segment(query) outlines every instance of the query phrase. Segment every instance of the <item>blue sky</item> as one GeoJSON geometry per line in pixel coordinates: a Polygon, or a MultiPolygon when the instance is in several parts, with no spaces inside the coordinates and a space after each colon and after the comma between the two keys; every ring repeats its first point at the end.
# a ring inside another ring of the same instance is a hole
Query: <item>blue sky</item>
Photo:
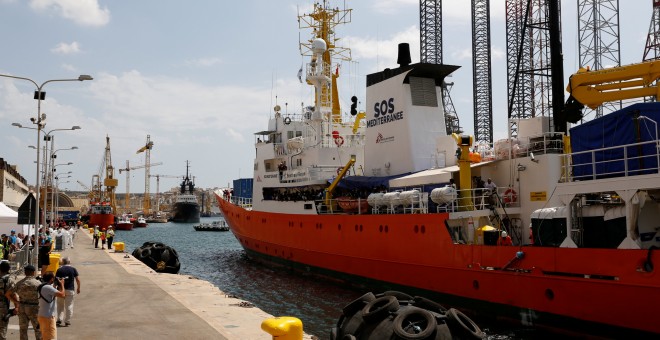
{"type": "MultiPolygon", "coordinates": [[[[42,104],[42,112],[47,114],[46,131],[78,125],[82,130],[54,132],[56,149],[77,146],[79,150],[58,152],[58,163],[74,162],[72,166],[58,168],[58,172],[73,171],[73,181],[61,187],[82,191],[77,179],[89,186],[93,174],[98,174],[104,152],[106,134],[111,138],[112,161],[115,168],[144,164],[144,156],[135,154],[150,135],[154,145],[150,161],[164,163],[151,169],[151,174],[182,175],[185,171],[185,161],[190,159],[192,172],[199,187],[220,187],[239,177],[252,177],[255,132],[265,130],[277,96],[279,104],[292,112],[298,111],[301,102],[311,103],[311,89],[298,81],[297,72],[303,60],[298,51],[298,40],[309,37],[309,32],[299,31],[296,14],[310,8],[313,1],[269,1],[261,0],[223,1],[203,0],[185,1],[163,0],[121,1],[97,0],[0,0],[0,73],[30,78],[39,83],[51,79],[77,78],[81,74],[93,75],[94,81],[50,83],[44,87],[48,97],[42,104]]],[[[341,101],[347,104],[353,94],[364,100],[365,75],[396,64],[396,44],[410,42],[413,62],[419,62],[419,0],[361,0],[346,2],[352,10],[352,23],[338,29],[344,45],[351,48],[354,62],[342,64],[341,101]]],[[[36,145],[36,131],[10,126],[14,122],[33,127],[29,119],[36,116],[36,101],[32,99],[33,84],[0,77],[0,157],[15,165],[30,184],[34,184],[36,154],[28,145],[36,145]]],[[[452,95],[462,125],[468,133],[473,133],[470,0],[444,1],[444,63],[462,66],[451,79],[455,84],[452,95]]],[[[495,139],[506,138],[506,78],[504,0],[491,0],[494,127],[495,139]]],[[[651,1],[634,0],[620,2],[621,20],[622,65],[641,61],[651,14],[651,1]]],[[[575,1],[562,1],[563,40],[566,76],[578,68],[575,1]]],[[[144,170],[130,171],[132,192],[144,192],[144,170]]],[[[161,179],[161,191],[179,184],[177,179],[161,179]]],[[[120,181],[118,192],[125,192],[125,174],[114,173],[120,181]]],[[[343,7],[343,2],[333,1],[333,6],[343,7]]],[[[151,193],[155,192],[155,182],[152,178],[151,193]]]]}

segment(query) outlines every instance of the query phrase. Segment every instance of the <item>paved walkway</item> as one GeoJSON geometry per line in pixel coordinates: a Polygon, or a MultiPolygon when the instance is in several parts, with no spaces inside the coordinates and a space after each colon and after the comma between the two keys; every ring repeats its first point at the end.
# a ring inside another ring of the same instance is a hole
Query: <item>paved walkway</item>
{"type": "MultiPolygon", "coordinates": [[[[250,303],[230,297],[208,282],[184,275],[158,274],[128,254],[93,248],[90,235],[81,230],[76,235],[75,248],[62,251],[62,257],[67,256],[71,259],[72,265],[79,270],[81,282],[81,294],[76,296],[71,326],[58,328],[58,339],[191,339],[273,339],[260,329],[261,322],[272,316],[256,308],[244,307],[250,303]]],[[[7,339],[19,339],[18,317],[11,317],[7,339]]],[[[34,334],[31,328],[29,338],[34,340],[34,334]]]]}

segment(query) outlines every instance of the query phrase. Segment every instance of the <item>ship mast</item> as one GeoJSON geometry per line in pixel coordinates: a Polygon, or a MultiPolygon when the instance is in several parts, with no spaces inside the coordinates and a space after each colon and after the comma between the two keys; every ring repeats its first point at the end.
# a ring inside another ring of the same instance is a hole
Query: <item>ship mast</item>
{"type": "Polygon", "coordinates": [[[337,79],[339,75],[339,63],[332,65],[333,59],[343,61],[351,61],[350,49],[335,45],[339,39],[335,34],[337,25],[350,23],[352,9],[329,8],[328,1],[324,0],[322,4],[318,3],[314,4],[314,11],[309,14],[298,15],[299,29],[312,28],[312,36],[309,40],[300,42],[300,55],[311,57],[311,61],[306,65],[306,80],[308,84],[315,86],[315,107],[316,119],[325,121],[334,124],[341,124],[342,120],[337,87],[337,79]],[[321,44],[319,40],[325,42],[325,49],[321,44]]]}

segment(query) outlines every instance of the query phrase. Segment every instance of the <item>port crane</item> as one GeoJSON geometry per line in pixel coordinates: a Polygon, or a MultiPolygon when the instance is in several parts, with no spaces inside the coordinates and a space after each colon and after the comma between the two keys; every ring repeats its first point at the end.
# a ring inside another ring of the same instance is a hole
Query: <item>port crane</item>
{"type": "Polygon", "coordinates": [[[129,166],[129,160],[126,160],[126,167],[124,168],[118,169],[120,175],[122,172],[126,172],[126,192],[124,206],[124,210],[125,212],[130,210],[130,176],[129,174],[131,170],[135,170],[147,167],[158,166],[164,164],[161,162],[153,163],[145,165],[141,165],[132,167],[129,166]]]}
{"type": "Polygon", "coordinates": [[[137,154],[144,152],[145,154],[145,189],[143,205],[143,214],[148,215],[151,209],[150,190],[150,154],[153,147],[153,143],[150,139],[150,135],[147,135],[147,139],[145,145],[138,149],[136,153],[137,154]]]}
{"type": "Polygon", "coordinates": [[[166,178],[178,178],[183,176],[162,175],[158,174],[155,175],[150,175],[150,177],[155,177],[157,181],[156,201],[156,211],[160,211],[159,190],[159,181],[161,177],[166,178]]]}
{"type": "Polygon", "coordinates": [[[114,178],[114,168],[111,161],[110,142],[109,136],[106,136],[106,144],[104,161],[104,165],[106,172],[106,176],[103,183],[106,188],[106,195],[110,201],[110,205],[112,209],[112,213],[116,215],[116,211],[115,190],[118,184],[118,179],[114,178]]]}

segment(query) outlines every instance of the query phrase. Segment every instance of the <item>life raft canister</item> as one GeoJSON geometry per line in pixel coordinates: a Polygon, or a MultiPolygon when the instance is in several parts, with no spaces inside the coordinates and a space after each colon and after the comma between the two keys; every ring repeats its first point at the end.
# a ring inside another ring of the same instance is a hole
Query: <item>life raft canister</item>
{"type": "Polygon", "coordinates": [[[505,203],[513,203],[517,202],[518,196],[516,191],[512,188],[508,188],[505,192],[504,194],[504,198],[503,199],[505,203]]]}

